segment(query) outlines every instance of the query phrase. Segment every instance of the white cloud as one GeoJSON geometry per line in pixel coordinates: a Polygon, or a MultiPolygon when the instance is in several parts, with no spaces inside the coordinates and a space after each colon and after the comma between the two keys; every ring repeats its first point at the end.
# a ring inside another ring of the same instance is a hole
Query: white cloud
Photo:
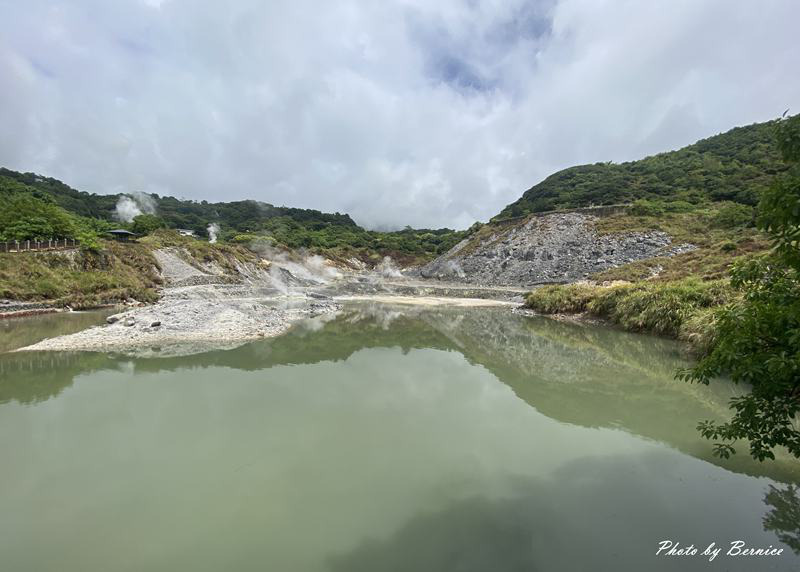
{"type": "Polygon", "coordinates": [[[794,37],[800,6],[791,0],[756,4],[744,1],[607,2],[567,0],[540,3],[492,0],[337,2],[232,0],[226,3],[206,1],[81,0],[65,4],[31,0],[0,5],[3,21],[14,22],[0,38],[0,165],[55,176],[78,188],[98,192],[142,190],[210,201],[252,197],[272,203],[351,213],[359,223],[379,227],[464,225],[490,217],[552,171],[577,163],[628,159],[679,146],[733,126],[775,117],[788,107],[800,112],[800,45],[794,37]]]}

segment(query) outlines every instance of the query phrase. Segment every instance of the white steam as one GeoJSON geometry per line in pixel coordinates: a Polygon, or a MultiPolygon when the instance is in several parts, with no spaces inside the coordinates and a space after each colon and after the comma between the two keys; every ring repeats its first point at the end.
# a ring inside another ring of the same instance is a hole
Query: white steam
{"type": "Polygon", "coordinates": [[[460,278],[464,278],[465,276],[464,270],[462,268],[455,260],[449,260],[445,262],[444,267],[445,274],[456,277],[460,278]]]}
{"type": "Polygon", "coordinates": [[[399,269],[395,264],[393,260],[389,256],[385,256],[382,261],[375,268],[378,273],[385,278],[398,278],[403,276],[399,269]]]}
{"type": "Polygon", "coordinates": [[[289,253],[282,251],[263,243],[255,242],[250,245],[251,250],[255,251],[264,258],[270,261],[269,277],[273,287],[285,295],[289,294],[292,286],[305,286],[326,284],[341,277],[341,273],[332,263],[321,256],[317,255],[304,256],[300,259],[290,257],[289,253]]]}
{"type": "Polygon", "coordinates": [[[289,286],[283,276],[285,270],[273,263],[270,267],[269,274],[270,279],[274,288],[284,295],[289,295],[289,286]]]}
{"type": "Polygon", "coordinates": [[[209,236],[209,242],[213,244],[217,242],[218,235],[220,231],[219,225],[215,223],[210,223],[207,228],[207,232],[209,236]]]}
{"type": "Polygon", "coordinates": [[[127,195],[121,195],[118,200],[115,209],[115,216],[120,222],[131,223],[135,217],[144,214],[156,214],[156,203],[152,197],[145,193],[136,191],[127,195]]]}

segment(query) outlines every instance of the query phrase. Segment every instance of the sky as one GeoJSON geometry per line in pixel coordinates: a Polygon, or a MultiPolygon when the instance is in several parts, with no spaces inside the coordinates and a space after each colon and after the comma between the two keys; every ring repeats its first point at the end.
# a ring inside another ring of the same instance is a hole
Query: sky
{"type": "Polygon", "coordinates": [[[112,0],[0,0],[0,166],[55,177],[78,189],[100,193],[144,191],[198,200],[221,201],[251,198],[274,204],[347,213],[368,228],[468,226],[488,219],[550,173],[576,164],[630,160],[682,146],[734,127],[800,111],[800,3],[795,0],[543,0],[335,0],[112,0]]]}

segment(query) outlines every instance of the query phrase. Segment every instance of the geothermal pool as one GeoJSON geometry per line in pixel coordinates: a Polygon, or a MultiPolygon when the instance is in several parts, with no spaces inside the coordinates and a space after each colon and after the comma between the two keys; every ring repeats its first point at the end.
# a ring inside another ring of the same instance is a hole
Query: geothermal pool
{"type": "MultiPolygon", "coordinates": [[[[798,570],[798,525],[800,465],[787,457],[763,464],[750,460],[744,447],[730,460],[718,460],[694,429],[700,419],[723,419],[736,388],[721,381],[706,388],[673,380],[672,373],[684,363],[677,344],[651,337],[514,315],[506,308],[436,307],[350,302],[338,316],[306,321],[281,337],[186,357],[140,358],[88,353],[0,353],[0,554],[3,570],[301,571],[710,570],[798,570]],[[732,541],[784,550],[778,557],[717,557],[656,555],[661,540],[705,548],[712,542],[726,550],[732,541]]],[[[54,329],[69,331],[71,319],[102,320],[92,314],[22,322],[0,333],[5,349],[13,346],[12,336],[29,340],[54,329]]]]}

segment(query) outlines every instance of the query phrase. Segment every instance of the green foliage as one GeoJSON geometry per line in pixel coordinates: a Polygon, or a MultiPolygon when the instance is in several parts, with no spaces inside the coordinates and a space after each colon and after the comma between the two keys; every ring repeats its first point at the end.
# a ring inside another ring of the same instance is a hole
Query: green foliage
{"type": "Polygon", "coordinates": [[[74,237],[78,225],[76,219],[57,205],[40,200],[29,194],[22,192],[3,196],[3,207],[0,211],[0,240],[9,241],[13,240],[44,239],[66,237],[74,237]]]}
{"type": "Polygon", "coordinates": [[[793,426],[794,416],[800,407],[798,396],[798,371],[800,360],[800,277],[795,269],[786,267],[781,261],[769,256],[758,260],[736,266],[732,273],[731,285],[744,293],[744,299],[718,311],[714,348],[694,369],[680,373],[681,378],[707,384],[714,377],[725,374],[735,382],[746,383],[752,392],[730,400],[735,415],[729,423],[721,424],[703,421],[698,428],[705,437],[721,441],[716,450],[721,456],[728,456],[735,451],[730,443],[738,439],[749,439],[751,455],[758,459],[774,458],[773,448],[783,444],[794,456],[800,456],[800,433],[793,426]]]}
{"type": "Polygon", "coordinates": [[[784,161],[791,163],[800,163],[800,122],[795,116],[780,122],[776,131],[777,146],[784,161]]]}
{"type": "Polygon", "coordinates": [[[714,225],[721,228],[736,228],[751,225],[754,219],[754,209],[748,205],[726,202],[717,212],[714,218],[714,225]]]}
{"type": "Polygon", "coordinates": [[[165,228],[167,226],[164,220],[157,216],[152,214],[142,214],[134,218],[132,223],[130,226],[130,230],[135,233],[141,235],[147,235],[158,229],[165,228]]]}
{"type": "Polygon", "coordinates": [[[78,216],[60,207],[48,195],[42,195],[35,190],[11,178],[0,176],[0,199],[4,207],[0,211],[0,241],[45,240],[56,238],[76,238],[85,250],[95,250],[99,249],[98,232],[102,226],[99,221],[78,216]]]}
{"type": "MultiPolygon", "coordinates": [[[[706,356],[693,368],[679,374],[683,379],[707,384],[715,376],[727,375],[735,382],[747,384],[751,392],[730,400],[734,415],[728,423],[703,422],[697,427],[704,437],[715,440],[715,453],[723,457],[736,453],[733,444],[740,439],[749,439],[751,456],[760,460],[775,458],[773,450],[781,445],[795,456],[800,458],[800,433],[797,429],[797,415],[800,410],[800,243],[800,174],[796,165],[776,179],[760,203],[758,224],[774,237],[776,248],[774,254],[736,264],[731,273],[731,285],[742,293],[742,299],[717,312],[715,342],[706,356]]],[[[777,124],[778,147],[787,162],[800,160],[800,115],[777,124]]]]}
{"type": "MultiPolygon", "coordinates": [[[[321,212],[316,210],[282,207],[251,200],[217,203],[183,200],[168,196],[149,195],[156,205],[157,215],[139,215],[128,228],[138,234],[146,235],[160,228],[182,228],[191,229],[203,236],[209,223],[216,222],[222,228],[221,239],[245,244],[251,240],[266,241],[289,248],[304,248],[318,251],[345,250],[371,254],[387,255],[411,261],[430,259],[445,252],[463,238],[466,233],[445,229],[405,229],[391,232],[369,231],[359,226],[346,214],[321,212]]],[[[75,190],[55,179],[41,177],[31,173],[19,173],[6,169],[0,169],[0,185],[13,186],[56,208],[66,209],[96,234],[121,225],[113,219],[116,202],[121,195],[98,195],[75,190]]],[[[24,233],[34,232],[34,228],[25,228],[24,233]]]]}
{"type": "Polygon", "coordinates": [[[639,199],[634,201],[630,209],[630,214],[637,216],[657,216],[663,214],[665,210],[662,202],[651,201],[646,199],[639,199]]]}
{"type": "MultiPolygon", "coordinates": [[[[524,193],[520,199],[505,208],[493,220],[519,216],[541,211],[599,205],[631,203],[638,199],[670,203],[678,201],[695,205],[711,201],[725,200],[750,205],[755,205],[775,174],[786,170],[774,142],[774,121],[732,129],[726,133],[711,137],[679,150],[620,164],[602,163],[572,167],[553,174],[524,193]]],[[[798,138],[797,132],[783,129],[779,145],[792,147],[798,138]]],[[[678,209],[687,209],[683,203],[678,209]]]]}

